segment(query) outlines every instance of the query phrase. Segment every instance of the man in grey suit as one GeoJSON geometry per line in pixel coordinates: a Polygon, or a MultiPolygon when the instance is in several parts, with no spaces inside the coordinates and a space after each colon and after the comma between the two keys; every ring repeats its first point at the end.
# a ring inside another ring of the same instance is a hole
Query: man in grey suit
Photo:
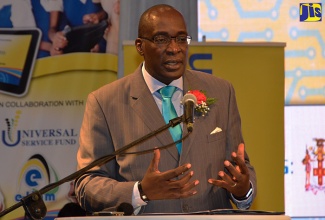
{"type": "MultiPolygon", "coordinates": [[[[87,102],[80,134],[80,145],[77,156],[79,170],[96,159],[109,154],[144,136],[166,124],[162,113],[164,106],[160,90],[167,86],[176,88],[171,100],[178,116],[183,115],[182,97],[189,91],[204,90],[207,97],[215,98],[216,102],[210,105],[207,114],[196,113],[193,131],[183,140],[180,152],[174,145],[166,149],[154,149],[168,144],[174,141],[169,129],[131,148],[127,152],[137,152],[150,149],[155,153],[128,154],[117,156],[115,159],[100,167],[96,167],[75,181],[77,200],[88,211],[114,210],[121,203],[130,203],[134,208],[134,214],[149,213],[185,213],[217,209],[232,208],[231,201],[240,209],[248,209],[256,195],[257,189],[255,172],[245,151],[241,128],[241,121],[236,102],[234,89],[229,82],[208,74],[186,69],[189,38],[183,16],[175,9],[168,5],[156,5],[145,11],[140,18],[138,33],[135,45],[138,52],[145,60],[132,74],[107,85],[89,94],[87,102]]],[[[182,123],[182,137],[188,134],[186,123],[182,123]]]]}

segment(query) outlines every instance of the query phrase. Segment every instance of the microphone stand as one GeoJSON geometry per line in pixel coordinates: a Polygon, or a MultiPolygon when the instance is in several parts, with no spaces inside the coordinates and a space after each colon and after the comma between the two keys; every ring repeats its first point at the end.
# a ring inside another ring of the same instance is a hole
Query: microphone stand
{"type": "Polygon", "coordinates": [[[80,177],[92,168],[96,166],[100,166],[110,161],[130,148],[150,138],[171,127],[174,127],[182,122],[185,122],[185,116],[181,116],[170,120],[169,123],[159,128],[121,148],[113,152],[113,154],[107,155],[97,159],[88,165],[83,168],[79,170],[56,182],[49,184],[37,191],[37,190],[26,196],[21,199],[21,201],[10,207],[1,212],[0,213],[0,217],[5,215],[22,206],[23,206],[26,213],[31,219],[42,219],[46,216],[47,210],[46,206],[42,198],[43,194],[57,187],[66,182],[71,181],[80,177]]]}

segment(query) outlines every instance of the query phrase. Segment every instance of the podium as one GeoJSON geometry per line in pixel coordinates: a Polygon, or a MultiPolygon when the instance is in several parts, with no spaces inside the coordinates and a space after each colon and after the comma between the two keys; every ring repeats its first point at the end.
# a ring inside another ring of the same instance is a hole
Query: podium
{"type": "Polygon", "coordinates": [[[227,215],[229,214],[225,215],[155,215],[145,216],[141,215],[137,216],[100,216],[78,217],[70,217],[56,218],[56,220],[111,220],[109,219],[116,220],[288,220],[292,219],[288,216],[284,215],[241,215],[237,214],[233,215],[227,215]]]}

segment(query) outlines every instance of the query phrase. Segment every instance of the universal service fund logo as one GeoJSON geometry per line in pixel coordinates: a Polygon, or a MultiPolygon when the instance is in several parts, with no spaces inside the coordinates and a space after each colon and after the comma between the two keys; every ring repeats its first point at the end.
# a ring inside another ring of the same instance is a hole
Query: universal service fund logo
{"type": "Polygon", "coordinates": [[[322,21],[322,4],[320,3],[300,3],[299,14],[300,12],[300,22],[318,22],[322,21]]]}

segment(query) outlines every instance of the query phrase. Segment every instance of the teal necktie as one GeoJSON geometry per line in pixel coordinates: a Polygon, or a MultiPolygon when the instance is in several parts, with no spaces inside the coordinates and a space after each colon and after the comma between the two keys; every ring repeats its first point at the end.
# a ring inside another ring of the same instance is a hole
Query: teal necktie
{"type": "MultiPolygon", "coordinates": [[[[168,86],[161,88],[159,91],[162,97],[162,114],[166,123],[168,124],[170,120],[176,118],[177,116],[174,106],[171,100],[171,98],[176,89],[176,87],[172,86],[168,86]]],[[[178,124],[178,125],[174,127],[170,127],[169,130],[171,134],[174,141],[174,142],[182,138],[182,130],[180,124],[178,124]]],[[[181,153],[182,147],[182,143],[177,143],[176,146],[179,153],[180,155],[181,153]]]]}

